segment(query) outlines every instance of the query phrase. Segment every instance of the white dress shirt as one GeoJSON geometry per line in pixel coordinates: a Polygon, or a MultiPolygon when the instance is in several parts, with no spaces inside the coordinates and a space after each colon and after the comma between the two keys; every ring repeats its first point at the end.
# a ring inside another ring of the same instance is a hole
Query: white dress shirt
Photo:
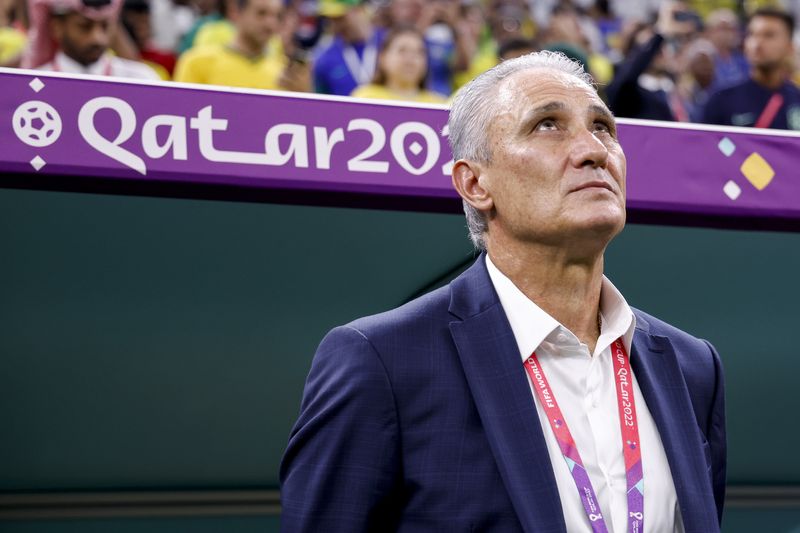
{"type": "MultiPolygon", "coordinates": [[[[601,334],[592,355],[576,336],[524,295],[486,256],[487,268],[518,345],[521,371],[525,360],[535,351],[575,442],[594,489],[609,532],[627,533],[628,506],[626,493],[627,483],[610,346],[621,336],[629,355],[635,326],[635,317],[624,298],[608,279],[604,277],[601,293],[601,334]]],[[[658,431],[634,375],[633,388],[639,425],[644,481],[644,532],[684,532],[671,473],[658,431]]],[[[555,476],[568,533],[592,533],[590,523],[582,505],[575,483],[542,407],[531,384],[532,401],[535,402],[555,476]]]]}
{"type": "Polygon", "coordinates": [[[62,52],[58,50],[53,61],[38,67],[38,70],[62,72],[74,74],[87,74],[101,76],[110,76],[157,81],[161,79],[155,71],[146,64],[117,57],[107,52],[97,61],[87,66],[82,65],[62,52]]]}

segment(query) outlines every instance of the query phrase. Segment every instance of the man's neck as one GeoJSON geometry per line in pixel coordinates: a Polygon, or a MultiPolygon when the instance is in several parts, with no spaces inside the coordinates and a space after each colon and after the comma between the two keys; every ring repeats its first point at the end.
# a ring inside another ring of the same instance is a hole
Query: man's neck
{"type": "Polygon", "coordinates": [[[102,65],[107,61],[106,54],[102,56],[95,62],[87,64],[77,59],[72,57],[62,50],[58,50],[54,58],[54,66],[57,66],[59,70],[72,73],[95,73],[100,74],[100,72],[93,72],[95,71],[99,71],[102,65]]]}
{"type": "Polygon", "coordinates": [[[563,249],[555,247],[529,247],[524,250],[515,250],[504,247],[495,249],[489,245],[489,256],[497,268],[512,281],[517,288],[538,306],[577,336],[580,341],[588,346],[589,352],[593,353],[600,331],[598,320],[600,297],[603,275],[603,256],[602,252],[591,257],[573,258],[566,254],[563,249]]]}
{"type": "Polygon", "coordinates": [[[751,76],[754,81],[760,85],[775,90],[780,88],[786,80],[786,73],[784,69],[779,67],[780,68],[755,68],[751,69],[751,76]]]}
{"type": "Polygon", "coordinates": [[[266,45],[262,42],[244,37],[241,33],[237,33],[237,34],[231,45],[236,51],[245,56],[251,58],[257,58],[264,54],[266,45]]]}

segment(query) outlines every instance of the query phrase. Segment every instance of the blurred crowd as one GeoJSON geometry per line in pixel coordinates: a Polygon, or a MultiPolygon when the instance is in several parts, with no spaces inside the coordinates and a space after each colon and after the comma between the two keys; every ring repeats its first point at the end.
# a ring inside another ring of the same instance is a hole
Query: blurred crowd
{"type": "Polygon", "coordinates": [[[644,119],[697,122],[800,130],[800,61],[795,48],[795,14],[800,11],[800,0],[699,0],[693,1],[621,0],[0,0],[0,66],[183,82],[437,103],[444,103],[461,85],[498,62],[537,50],[557,50],[581,62],[594,77],[604,98],[617,116],[644,119]]]}

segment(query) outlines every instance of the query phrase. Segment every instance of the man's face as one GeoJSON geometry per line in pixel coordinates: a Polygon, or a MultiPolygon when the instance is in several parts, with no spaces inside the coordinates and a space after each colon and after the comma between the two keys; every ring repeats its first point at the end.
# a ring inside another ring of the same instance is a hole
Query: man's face
{"type": "Polygon", "coordinates": [[[745,54],[749,62],[756,68],[771,69],[783,66],[792,55],[792,40],[787,27],[784,22],[775,17],[757,16],[750,21],[744,43],[745,54]]]}
{"type": "Polygon", "coordinates": [[[708,37],[718,49],[729,51],[736,49],[740,42],[739,29],[735,19],[730,20],[726,19],[718,22],[708,29],[708,37]]]}
{"type": "Polygon", "coordinates": [[[54,18],[51,26],[53,35],[62,51],[70,58],[83,65],[89,65],[99,60],[108,48],[112,34],[112,25],[109,19],[94,20],[76,12],[70,12],[65,15],[54,18]]]}
{"type": "Polygon", "coordinates": [[[422,2],[419,0],[392,0],[389,4],[389,9],[392,22],[396,25],[411,25],[416,24],[419,19],[422,8],[422,2]]]}
{"type": "Polygon", "coordinates": [[[282,11],[282,5],[281,0],[247,0],[246,4],[239,13],[237,24],[238,30],[243,37],[255,43],[265,46],[269,40],[278,30],[280,24],[282,11]]]}
{"type": "Polygon", "coordinates": [[[626,159],[617,138],[615,120],[592,88],[572,76],[550,69],[533,69],[519,72],[503,81],[498,88],[496,101],[499,111],[487,130],[493,160],[482,168],[480,181],[491,197],[489,244],[493,239],[492,231],[516,242],[535,242],[553,245],[607,242],[623,228],[625,221],[625,185],[626,159]]]}
{"type": "Polygon", "coordinates": [[[350,7],[342,16],[332,19],[334,32],[342,37],[345,42],[352,43],[363,42],[367,40],[370,34],[370,22],[367,14],[363,7],[359,6],[350,7]]]}

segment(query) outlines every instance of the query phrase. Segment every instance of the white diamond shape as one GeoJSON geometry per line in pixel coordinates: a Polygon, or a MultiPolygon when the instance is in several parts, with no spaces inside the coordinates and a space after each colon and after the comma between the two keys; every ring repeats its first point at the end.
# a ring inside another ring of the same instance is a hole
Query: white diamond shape
{"type": "Polygon", "coordinates": [[[44,159],[37,155],[30,162],[31,166],[37,171],[44,167],[46,163],[44,159]]]}
{"type": "Polygon", "coordinates": [[[37,77],[32,80],[29,84],[30,87],[37,93],[42,90],[45,86],[45,84],[37,77]]]}
{"type": "Polygon", "coordinates": [[[724,193],[732,200],[736,200],[740,196],[741,192],[741,188],[737,184],[730,179],[723,188],[724,193]]]}
{"type": "Polygon", "coordinates": [[[418,155],[422,150],[422,146],[416,141],[410,145],[409,149],[414,155],[418,155]]]}
{"type": "Polygon", "coordinates": [[[442,165],[442,173],[445,175],[451,175],[454,166],[454,162],[455,161],[451,160],[446,163],[442,165]]]}

